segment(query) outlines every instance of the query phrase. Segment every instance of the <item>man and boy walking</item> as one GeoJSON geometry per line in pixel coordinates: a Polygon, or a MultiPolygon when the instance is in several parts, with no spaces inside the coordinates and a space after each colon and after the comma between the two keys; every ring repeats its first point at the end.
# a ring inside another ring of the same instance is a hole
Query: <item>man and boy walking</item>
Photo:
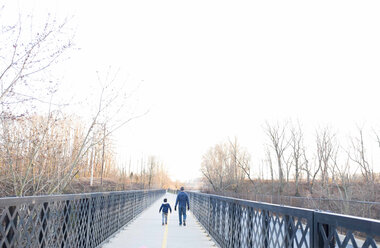
{"type": "MultiPolygon", "coordinates": [[[[189,200],[188,196],[184,191],[184,187],[181,187],[180,191],[177,196],[175,205],[174,209],[176,212],[178,204],[179,222],[180,227],[182,224],[186,227],[186,206],[188,211],[190,207],[189,204],[189,200]]],[[[162,225],[167,224],[167,220],[169,209],[171,214],[172,210],[169,203],[167,203],[167,199],[165,197],[164,202],[159,209],[159,213],[160,213],[162,209],[162,225]]]]}

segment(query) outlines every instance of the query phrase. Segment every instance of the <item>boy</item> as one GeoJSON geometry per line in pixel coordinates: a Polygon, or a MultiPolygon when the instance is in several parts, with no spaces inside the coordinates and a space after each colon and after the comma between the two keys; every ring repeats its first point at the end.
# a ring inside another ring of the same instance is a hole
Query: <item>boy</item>
{"type": "Polygon", "coordinates": [[[162,225],[167,224],[168,211],[169,209],[171,214],[172,210],[169,203],[167,203],[167,199],[165,197],[164,202],[161,206],[159,210],[159,214],[160,213],[162,209],[162,225]]]}

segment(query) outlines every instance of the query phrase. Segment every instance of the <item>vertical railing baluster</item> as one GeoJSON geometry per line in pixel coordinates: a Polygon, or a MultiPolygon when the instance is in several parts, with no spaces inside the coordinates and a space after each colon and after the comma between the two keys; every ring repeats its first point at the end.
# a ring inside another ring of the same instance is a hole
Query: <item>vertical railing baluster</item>
{"type": "Polygon", "coordinates": [[[269,235],[269,227],[270,223],[269,218],[269,211],[263,210],[261,210],[262,216],[262,231],[261,229],[262,236],[262,240],[263,248],[267,248],[268,247],[269,235]]]}
{"type": "Polygon", "coordinates": [[[118,194],[119,196],[118,208],[117,215],[118,216],[117,219],[117,231],[120,227],[120,215],[121,207],[120,209],[121,203],[121,194],[118,194]]]}
{"type": "Polygon", "coordinates": [[[235,220],[234,209],[234,203],[230,203],[228,206],[229,214],[229,242],[228,247],[230,248],[234,247],[234,224],[235,220]]]}
{"type": "Polygon", "coordinates": [[[207,224],[208,228],[210,228],[211,216],[211,197],[207,197],[207,204],[208,202],[207,213],[206,211],[207,215],[207,224]]]}
{"type": "Polygon", "coordinates": [[[66,243],[68,236],[69,229],[68,231],[69,222],[70,218],[69,219],[70,211],[70,200],[66,200],[65,203],[66,201],[63,211],[64,220],[62,228],[63,238],[61,245],[62,248],[65,247],[67,247],[66,243]]]}
{"type": "Polygon", "coordinates": [[[45,247],[46,242],[47,242],[46,238],[46,233],[48,217],[44,216],[48,214],[49,213],[46,213],[48,209],[48,202],[44,202],[40,211],[40,216],[39,216],[41,223],[41,230],[40,230],[38,239],[40,247],[42,248],[45,247]]]}
{"type": "MultiPolygon", "coordinates": [[[[8,207],[9,215],[10,215],[9,218],[5,218],[4,221],[4,230],[6,230],[10,227],[9,226],[13,224],[16,229],[17,227],[17,213],[15,213],[16,209],[16,206],[10,206],[8,207]]],[[[10,228],[7,234],[6,233],[6,238],[11,246],[11,248],[13,244],[14,246],[15,240],[14,241],[16,234],[13,228],[10,228]]],[[[5,247],[6,247],[5,243],[4,246],[5,247]]]]}
{"type": "Polygon", "coordinates": [[[293,235],[294,235],[295,230],[293,230],[292,222],[293,223],[294,223],[294,219],[290,216],[289,215],[285,215],[285,223],[284,230],[285,246],[286,248],[293,247],[294,243],[293,235]]]}
{"type": "Polygon", "coordinates": [[[234,234],[235,242],[235,247],[241,247],[241,233],[242,235],[241,228],[241,222],[243,217],[242,215],[243,211],[242,210],[242,206],[235,203],[235,229],[234,227],[235,235],[234,234]]]}
{"type": "Polygon", "coordinates": [[[92,197],[89,197],[86,199],[88,203],[87,212],[87,224],[86,241],[86,248],[90,247],[90,233],[92,213],[92,197]]]}
{"type": "Polygon", "coordinates": [[[226,229],[228,226],[226,228],[226,221],[228,221],[228,218],[226,218],[226,214],[227,202],[221,200],[222,208],[222,238],[221,242],[225,245],[228,241],[228,233],[226,236],[226,229]]]}

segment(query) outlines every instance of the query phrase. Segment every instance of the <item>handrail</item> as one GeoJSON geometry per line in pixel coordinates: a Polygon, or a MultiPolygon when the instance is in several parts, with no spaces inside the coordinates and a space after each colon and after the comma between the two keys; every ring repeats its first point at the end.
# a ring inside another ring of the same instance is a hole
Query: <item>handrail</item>
{"type": "Polygon", "coordinates": [[[17,197],[12,197],[0,198],[0,248],[24,247],[98,247],[112,235],[121,228],[135,218],[146,208],[166,192],[164,190],[140,190],[134,191],[100,192],[94,193],[17,197]]]}

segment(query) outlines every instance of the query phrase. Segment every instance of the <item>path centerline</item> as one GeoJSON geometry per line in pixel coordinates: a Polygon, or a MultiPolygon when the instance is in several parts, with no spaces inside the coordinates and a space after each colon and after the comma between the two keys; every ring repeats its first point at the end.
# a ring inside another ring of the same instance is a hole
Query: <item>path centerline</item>
{"type": "Polygon", "coordinates": [[[166,248],[167,246],[167,242],[168,228],[168,224],[166,224],[164,234],[162,245],[162,248],[166,248]]]}

